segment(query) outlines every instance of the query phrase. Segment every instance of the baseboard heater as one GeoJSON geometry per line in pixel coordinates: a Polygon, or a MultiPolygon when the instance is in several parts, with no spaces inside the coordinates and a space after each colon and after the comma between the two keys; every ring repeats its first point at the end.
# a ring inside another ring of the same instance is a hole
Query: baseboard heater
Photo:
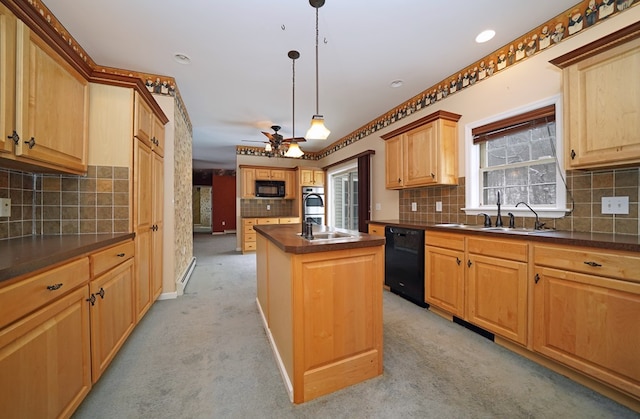
{"type": "Polygon", "coordinates": [[[488,331],[470,323],[455,316],[453,316],[453,322],[458,324],[484,337],[494,342],[495,335],[488,331]]]}
{"type": "Polygon", "coordinates": [[[177,290],[178,296],[182,295],[190,279],[194,269],[196,265],[196,258],[193,256],[190,262],[184,273],[180,279],[177,283],[177,290]]]}

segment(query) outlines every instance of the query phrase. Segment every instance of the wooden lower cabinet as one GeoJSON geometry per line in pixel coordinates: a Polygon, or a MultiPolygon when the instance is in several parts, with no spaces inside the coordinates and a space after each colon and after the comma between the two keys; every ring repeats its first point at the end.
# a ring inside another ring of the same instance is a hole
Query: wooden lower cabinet
{"type": "Polygon", "coordinates": [[[90,282],[90,291],[92,303],[90,308],[91,312],[91,345],[92,379],[94,384],[103,373],[134,328],[136,323],[134,299],[134,260],[131,258],[90,282]]]}
{"type": "Polygon", "coordinates": [[[282,217],[278,218],[272,217],[258,217],[256,218],[242,218],[242,238],[241,236],[242,253],[252,252],[256,250],[256,233],[252,226],[258,224],[296,224],[300,223],[300,217],[282,217]]]}
{"type": "Polygon", "coordinates": [[[46,418],[69,417],[91,389],[90,323],[87,302],[89,291],[87,286],[83,286],[65,296],[5,328],[0,330],[0,404],[3,418],[46,418]]]}
{"type": "Polygon", "coordinates": [[[535,270],[535,284],[533,288],[533,347],[535,351],[608,384],[640,400],[640,362],[638,357],[640,345],[640,328],[637,323],[640,318],[640,258],[636,254],[620,252],[596,253],[589,249],[536,245],[534,249],[535,270]]]}
{"type": "Polygon", "coordinates": [[[385,235],[385,226],[386,225],[382,224],[369,223],[368,228],[368,234],[373,235],[380,236],[384,237],[385,235]]]}
{"type": "Polygon", "coordinates": [[[428,231],[425,237],[429,244],[425,248],[425,301],[453,315],[464,318],[465,303],[465,267],[463,263],[465,259],[464,248],[465,239],[463,235],[456,234],[436,233],[428,231]]]}

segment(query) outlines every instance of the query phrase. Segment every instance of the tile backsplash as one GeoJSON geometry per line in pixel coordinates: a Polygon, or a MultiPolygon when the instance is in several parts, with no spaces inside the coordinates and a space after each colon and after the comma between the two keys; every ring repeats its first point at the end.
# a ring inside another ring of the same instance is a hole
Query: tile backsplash
{"type": "Polygon", "coordinates": [[[286,199],[241,199],[241,217],[288,217],[297,216],[294,206],[295,200],[286,199]],[[267,205],[271,208],[267,211],[267,205]]]}
{"type": "Polygon", "coordinates": [[[130,232],[129,183],[129,169],[125,167],[89,166],[86,176],[30,173],[0,169],[0,198],[11,198],[11,217],[0,217],[0,240],[42,234],[56,235],[67,234],[84,234],[130,232]]]}
{"type": "MultiPolygon", "coordinates": [[[[541,219],[549,227],[567,231],[610,233],[636,235],[640,235],[639,210],[640,180],[640,167],[591,171],[567,171],[567,205],[574,210],[559,219],[541,219]],[[602,196],[629,196],[629,215],[602,214],[601,207],[602,196]]],[[[438,223],[457,223],[478,224],[482,221],[481,217],[467,215],[461,210],[465,205],[465,179],[460,177],[458,186],[429,187],[401,190],[399,198],[399,221],[409,222],[438,223]],[[442,202],[442,212],[435,212],[436,201],[442,202]],[[411,202],[417,202],[418,211],[411,211],[411,202]]],[[[533,227],[533,218],[517,217],[515,225],[533,227]]]]}

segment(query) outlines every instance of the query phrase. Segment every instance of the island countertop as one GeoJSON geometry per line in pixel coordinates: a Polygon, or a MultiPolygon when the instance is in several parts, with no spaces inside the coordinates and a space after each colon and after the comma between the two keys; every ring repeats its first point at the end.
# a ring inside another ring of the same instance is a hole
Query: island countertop
{"type": "Polygon", "coordinates": [[[300,254],[322,252],[337,250],[352,249],[384,245],[385,243],[385,238],[380,236],[371,235],[352,230],[336,229],[323,226],[314,226],[313,232],[319,234],[323,233],[336,232],[346,234],[349,236],[326,239],[322,239],[318,238],[311,240],[301,237],[301,224],[292,224],[286,225],[280,224],[278,225],[255,225],[254,230],[269,240],[286,253],[300,254]]]}

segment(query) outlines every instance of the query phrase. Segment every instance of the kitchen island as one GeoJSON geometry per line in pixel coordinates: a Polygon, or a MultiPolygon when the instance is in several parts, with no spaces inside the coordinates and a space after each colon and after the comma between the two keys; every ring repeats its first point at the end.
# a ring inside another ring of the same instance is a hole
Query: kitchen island
{"type": "Polygon", "coordinates": [[[291,401],[298,404],[383,374],[382,297],[384,277],[384,238],[351,231],[322,228],[314,230],[315,238],[311,240],[301,237],[299,225],[257,225],[257,303],[291,401]]]}

